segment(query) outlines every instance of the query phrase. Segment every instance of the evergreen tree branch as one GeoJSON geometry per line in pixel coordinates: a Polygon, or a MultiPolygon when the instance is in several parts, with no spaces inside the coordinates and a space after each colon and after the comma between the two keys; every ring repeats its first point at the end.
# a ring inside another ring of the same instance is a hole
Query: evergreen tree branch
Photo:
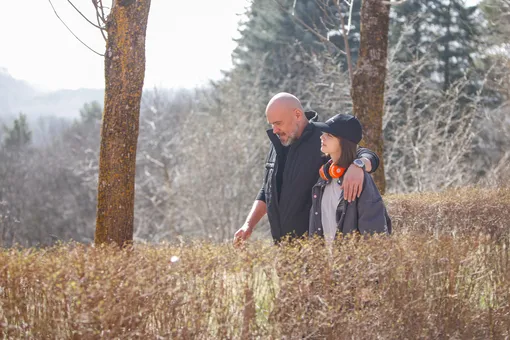
{"type": "MultiPolygon", "coordinates": [[[[325,37],[307,24],[300,18],[296,15],[292,15],[292,18],[295,20],[300,24],[307,29],[319,39],[320,41],[329,43],[332,46],[342,54],[346,54],[346,52],[342,50],[337,46],[330,41],[327,37],[325,37]]],[[[288,13],[286,9],[278,0],[274,0],[274,1],[284,13],[288,13]]]]}

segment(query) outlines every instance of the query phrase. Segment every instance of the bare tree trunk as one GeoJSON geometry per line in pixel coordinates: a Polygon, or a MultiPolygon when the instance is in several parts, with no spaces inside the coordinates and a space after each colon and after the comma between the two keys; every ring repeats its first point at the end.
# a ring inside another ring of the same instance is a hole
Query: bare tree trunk
{"type": "Polygon", "coordinates": [[[123,246],[133,241],[134,192],[136,155],[139,125],[139,112],[145,72],[145,37],[151,0],[114,0],[112,9],[108,17],[106,28],[108,34],[105,57],[105,101],[101,132],[101,136],[95,244],[112,243],[123,246]]]}
{"type": "Polygon", "coordinates": [[[383,155],[382,117],[383,117],[387,54],[390,5],[385,5],[382,0],[363,0],[361,11],[360,40],[359,56],[356,70],[353,77],[351,92],[354,113],[362,123],[364,135],[362,144],[368,147],[378,154],[381,162],[378,169],[374,174],[374,179],[381,193],[385,193],[385,181],[383,155]]]}
{"type": "Polygon", "coordinates": [[[450,52],[451,30],[451,1],[448,4],[448,12],[446,25],[447,29],[446,38],[444,44],[444,54],[443,52],[444,58],[444,76],[443,91],[445,92],[449,89],[450,85],[450,52]]]}

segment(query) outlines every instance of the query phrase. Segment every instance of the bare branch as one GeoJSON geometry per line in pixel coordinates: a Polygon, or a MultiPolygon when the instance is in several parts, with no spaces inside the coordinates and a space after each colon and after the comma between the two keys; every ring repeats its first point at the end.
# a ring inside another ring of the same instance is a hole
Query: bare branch
{"type": "MultiPolygon", "coordinates": [[[[99,26],[101,24],[100,21],[101,20],[102,20],[100,15],[99,10],[98,12],[96,7],[96,18],[99,26]]],[[[101,30],[101,33],[105,41],[107,41],[107,38],[103,30],[101,30]]]]}
{"type": "MultiPolygon", "coordinates": [[[[293,18],[306,28],[323,42],[327,42],[337,50],[343,54],[347,54],[343,51],[321,34],[307,24],[300,18],[299,17],[294,15],[293,18]]],[[[286,9],[278,0],[274,0],[274,1],[280,8],[284,13],[287,13],[286,9]]]]}
{"type": "MultiPolygon", "coordinates": [[[[107,41],[107,38],[104,32],[104,30],[102,30],[100,31],[105,41],[107,41]]],[[[99,26],[100,22],[100,17],[97,13],[96,18],[99,26]]]]}
{"type": "Polygon", "coordinates": [[[327,25],[325,24],[334,25],[334,18],[333,21],[328,10],[326,7],[326,2],[322,1],[316,1],[316,5],[317,4],[324,15],[325,16],[320,16],[319,18],[324,27],[327,28],[327,25]],[[324,21],[327,20],[326,22],[324,21]]]}
{"type": "MultiPolygon", "coordinates": [[[[92,0],[93,4],[95,8],[96,14],[96,18],[99,26],[100,24],[101,26],[101,21],[105,26],[106,24],[106,20],[104,15],[104,11],[103,7],[102,0],[99,0],[99,6],[98,4],[98,0],[92,0]]],[[[101,33],[105,41],[107,41],[107,38],[103,30],[101,33]]]]}
{"type": "Polygon", "coordinates": [[[96,11],[96,14],[97,18],[101,20],[103,24],[106,24],[106,20],[104,12],[104,7],[102,3],[102,0],[92,0],[94,6],[96,11]]]}
{"type": "MultiPolygon", "coordinates": [[[[336,3],[340,19],[342,32],[346,51],[346,55],[348,67],[350,83],[352,84],[353,77],[353,73],[351,56],[349,44],[348,33],[345,28],[345,24],[340,4],[340,0],[336,0],[336,3]]],[[[351,3],[351,10],[352,8],[352,1],[351,3]]],[[[349,21],[351,20],[349,14],[349,21]]]]}
{"type": "Polygon", "coordinates": [[[57,12],[52,3],[51,0],[48,0],[54,12],[57,17],[69,31],[76,39],[91,51],[96,54],[100,56],[104,57],[104,54],[102,54],[96,51],[89,46],[80,39],[67,25],[60,17],[57,12]]]}
{"type": "Polygon", "coordinates": [[[351,0],[351,2],[344,1],[348,4],[349,8],[348,24],[347,35],[351,32],[350,31],[352,23],[352,19],[353,3],[354,0],[351,0]]]}
{"type": "Polygon", "coordinates": [[[383,1],[381,2],[385,5],[397,5],[397,6],[402,4],[408,1],[406,0],[401,0],[397,1],[383,1]]]}
{"type": "Polygon", "coordinates": [[[105,29],[104,28],[95,24],[91,21],[75,6],[71,0],[68,0],[68,2],[83,18],[89,23],[93,26],[101,30],[101,31],[105,29]]]}

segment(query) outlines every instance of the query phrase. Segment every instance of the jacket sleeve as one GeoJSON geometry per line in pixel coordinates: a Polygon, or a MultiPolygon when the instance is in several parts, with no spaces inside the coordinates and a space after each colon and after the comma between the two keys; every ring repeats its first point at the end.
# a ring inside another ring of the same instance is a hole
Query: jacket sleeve
{"type": "Polygon", "coordinates": [[[358,229],[361,234],[390,233],[388,223],[386,218],[387,214],[385,206],[382,197],[373,180],[369,174],[365,174],[363,190],[357,201],[358,219],[358,229]]]}
{"type": "MultiPolygon", "coordinates": [[[[268,179],[268,169],[265,165],[264,167],[264,171],[263,182],[261,188],[258,193],[255,200],[259,200],[264,202],[265,204],[266,202],[266,197],[265,192],[266,182],[268,179]]],[[[271,147],[264,163],[264,165],[268,162],[271,154],[271,147]]]]}
{"type": "Polygon", "coordinates": [[[378,155],[371,150],[367,148],[360,147],[357,151],[357,157],[360,158],[366,158],[371,161],[372,168],[370,172],[371,173],[375,172],[377,169],[379,165],[380,161],[378,155]]]}
{"type": "Polygon", "coordinates": [[[265,192],[264,188],[265,184],[264,183],[258,194],[257,195],[256,200],[263,201],[264,203],[266,202],[265,197],[265,192]]]}

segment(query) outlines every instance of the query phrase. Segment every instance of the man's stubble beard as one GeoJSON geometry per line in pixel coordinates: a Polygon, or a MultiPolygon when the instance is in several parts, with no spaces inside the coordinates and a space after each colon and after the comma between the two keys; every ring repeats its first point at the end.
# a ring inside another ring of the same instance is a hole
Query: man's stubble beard
{"type": "Polygon", "coordinates": [[[282,142],[282,145],[286,147],[291,145],[292,144],[298,139],[297,135],[299,131],[299,126],[297,123],[296,126],[294,130],[289,136],[286,142],[282,142]]]}

